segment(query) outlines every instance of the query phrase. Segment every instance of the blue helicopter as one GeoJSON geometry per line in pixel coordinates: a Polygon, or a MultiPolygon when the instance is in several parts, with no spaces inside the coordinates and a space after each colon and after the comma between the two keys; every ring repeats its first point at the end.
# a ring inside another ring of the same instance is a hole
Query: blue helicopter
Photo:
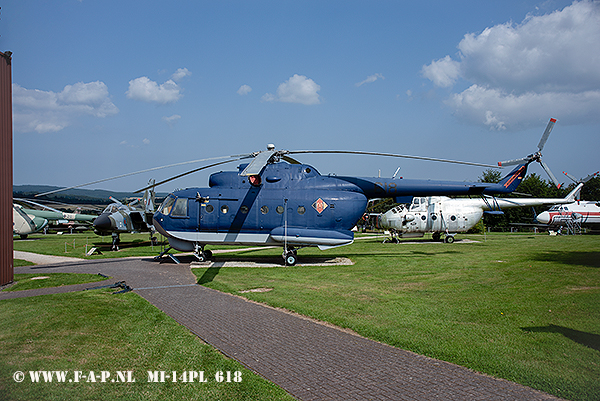
{"type": "MultiPolygon", "coordinates": [[[[525,158],[498,183],[464,182],[354,177],[320,174],[313,166],[299,162],[288,155],[303,153],[346,153],[411,158],[492,167],[496,166],[442,159],[359,151],[297,151],[275,150],[274,145],[269,145],[266,150],[239,157],[234,160],[253,159],[248,163],[239,164],[237,171],[221,171],[210,175],[208,188],[190,188],[176,191],[168,195],[153,217],[154,228],[168,239],[171,248],[184,252],[192,252],[201,263],[211,258],[212,251],[205,249],[205,245],[272,245],[283,246],[284,265],[294,265],[297,261],[297,249],[317,245],[321,250],[353,243],[354,238],[353,228],[364,213],[369,198],[394,198],[397,203],[407,202],[415,196],[452,195],[468,195],[479,196],[510,193],[514,191],[522,181],[531,162],[540,160],[541,154],[525,158]]],[[[196,171],[232,161],[228,160],[196,169],[161,182],[157,185],[196,171]]],[[[544,135],[546,139],[551,129],[550,124],[544,135]]]]}

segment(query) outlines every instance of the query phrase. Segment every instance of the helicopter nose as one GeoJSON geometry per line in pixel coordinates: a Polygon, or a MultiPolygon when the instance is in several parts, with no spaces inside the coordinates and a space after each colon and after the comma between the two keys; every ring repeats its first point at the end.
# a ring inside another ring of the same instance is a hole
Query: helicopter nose
{"type": "Polygon", "coordinates": [[[93,222],[94,228],[101,231],[104,230],[108,230],[112,228],[112,224],[111,219],[110,219],[108,214],[102,214],[96,218],[93,222]]]}
{"type": "Polygon", "coordinates": [[[536,220],[540,223],[544,224],[548,224],[550,220],[550,218],[549,213],[545,212],[543,212],[536,217],[536,220]]]}

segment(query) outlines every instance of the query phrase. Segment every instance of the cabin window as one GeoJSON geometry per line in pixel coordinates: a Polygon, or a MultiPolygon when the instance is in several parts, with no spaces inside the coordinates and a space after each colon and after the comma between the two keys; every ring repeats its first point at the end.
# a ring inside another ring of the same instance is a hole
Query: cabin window
{"type": "Polygon", "coordinates": [[[247,206],[243,205],[240,209],[241,213],[246,214],[248,213],[249,209],[247,206]]]}
{"type": "Polygon", "coordinates": [[[206,211],[207,213],[211,213],[215,210],[214,209],[213,205],[209,204],[207,205],[206,206],[206,211]]]}
{"type": "Polygon", "coordinates": [[[277,206],[276,211],[279,214],[283,214],[284,212],[284,207],[280,205],[281,206],[277,206]]]}
{"type": "Polygon", "coordinates": [[[456,216],[452,215],[451,218],[452,221],[455,221],[456,220],[456,216]]]}
{"type": "Polygon", "coordinates": [[[188,199],[186,198],[180,198],[178,199],[177,199],[172,210],[171,216],[178,217],[187,217],[187,211],[188,199]]]}
{"type": "Polygon", "coordinates": [[[175,202],[175,198],[171,194],[163,203],[160,208],[159,212],[165,215],[169,215],[172,209],[175,202]]]}
{"type": "Polygon", "coordinates": [[[297,210],[298,214],[303,215],[306,211],[305,207],[303,206],[299,206],[297,210]]]}
{"type": "Polygon", "coordinates": [[[260,208],[262,214],[264,215],[268,213],[269,211],[269,210],[268,206],[265,205],[260,208]]]}
{"type": "Polygon", "coordinates": [[[222,205],[221,207],[221,211],[223,214],[227,214],[229,210],[229,209],[228,205],[222,205]]]}

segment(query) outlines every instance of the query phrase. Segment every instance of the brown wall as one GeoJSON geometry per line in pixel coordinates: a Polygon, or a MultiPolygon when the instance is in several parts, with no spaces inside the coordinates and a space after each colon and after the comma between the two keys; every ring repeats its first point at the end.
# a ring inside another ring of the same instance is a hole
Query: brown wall
{"type": "Polygon", "coordinates": [[[12,282],[14,278],[13,257],[13,247],[12,228],[13,224],[12,209],[13,165],[12,130],[12,95],[11,52],[4,53],[0,52],[0,285],[4,285],[12,282]]]}

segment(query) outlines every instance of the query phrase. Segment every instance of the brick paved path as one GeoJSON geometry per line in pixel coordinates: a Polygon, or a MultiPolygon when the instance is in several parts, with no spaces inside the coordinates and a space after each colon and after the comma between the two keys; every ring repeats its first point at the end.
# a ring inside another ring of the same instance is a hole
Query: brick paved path
{"type": "MultiPolygon", "coordinates": [[[[316,322],[197,285],[188,265],[162,264],[148,260],[122,259],[52,265],[48,266],[15,268],[16,273],[34,272],[38,273],[61,272],[101,273],[112,276],[114,281],[125,280],[136,292],[217,349],[281,387],[300,400],[429,400],[433,399],[452,400],[546,400],[554,397],[514,383],[482,375],[456,365],[425,357],[366,339],[316,322]]],[[[0,293],[2,300],[5,293],[0,293]]]]}

